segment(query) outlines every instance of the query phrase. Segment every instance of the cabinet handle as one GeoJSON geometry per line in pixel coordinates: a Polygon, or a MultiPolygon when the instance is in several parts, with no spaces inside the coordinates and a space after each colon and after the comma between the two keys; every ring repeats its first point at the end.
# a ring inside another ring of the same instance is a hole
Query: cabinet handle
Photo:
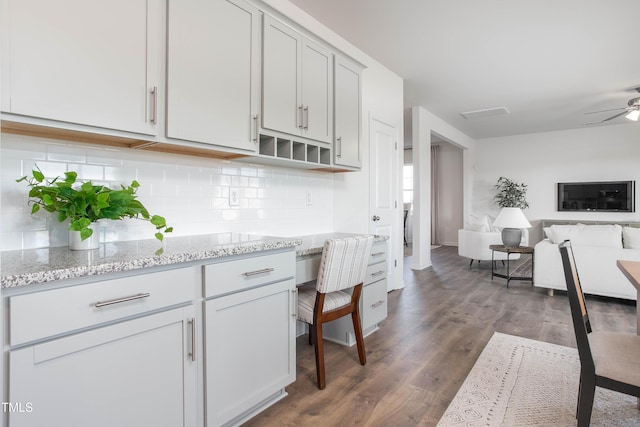
{"type": "Polygon", "coordinates": [[[383,304],[384,302],[384,300],[381,300],[371,305],[371,308],[375,308],[383,304]]]}
{"type": "Polygon", "coordinates": [[[385,254],[385,252],[375,252],[377,253],[372,253],[371,256],[374,257],[380,256],[385,254]]]}
{"type": "Polygon", "coordinates": [[[302,128],[301,129],[304,127],[303,120],[303,108],[304,106],[302,104],[298,106],[298,128],[302,128]]]}
{"type": "Polygon", "coordinates": [[[308,130],[309,122],[309,108],[310,107],[306,106],[303,108],[304,116],[304,130],[308,130]]]}
{"type": "Polygon", "coordinates": [[[336,140],[336,153],[337,157],[341,157],[342,139],[341,137],[337,137],[336,140]]]}
{"type": "Polygon", "coordinates": [[[269,273],[274,271],[274,268],[264,268],[266,269],[256,270],[257,271],[246,272],[241,275],[243,275],[247,277],[262,274],[269,273]]]}
{"type": "Polygon", "coordinates": [[[135,295],[106,301],[98,302],[97,302],[93,305],[97,308],[98,308],[109,305],[121,303],[125,302],[139,299],[146,298],[150,296],[150,293],[142,293],[135,295]]]}
{"type": "Polygon", "coordinates": [[[196,361],[196,319],[192,317],[189,321],[189,322],[191,326],[191,351],[188,355],[190,356],[192,361],[196,361]]]}
{"type": "Polygon", "coordinates": [[[293,302],[292,317],[296,318],[298,317],[297,308],[298,307],[297,300],[298,289],[296,288],[292,290],[293,295],[294,293],[294,298],[292,298],[293,302]]]}
{"type": "Polygon", "coordinates": [[[381,270],[371,274],[372,277],[375,277],[385,273],[385,271],[383,270],[381,270]]]}
{"type": "Polygon", "coordinates": [[[151,91],[152,97],[152,116],[150,121],[153,125],[157,123],[157,101],[158,95],[157,86],[154,86],[151,91]]]}
{"type": "Polygon", "coordinates": [[[259,138],[259,116],[257,113],[253,118],[254,122],[255,138],[254,136],[253,141],[257,143],[259,138]]]}

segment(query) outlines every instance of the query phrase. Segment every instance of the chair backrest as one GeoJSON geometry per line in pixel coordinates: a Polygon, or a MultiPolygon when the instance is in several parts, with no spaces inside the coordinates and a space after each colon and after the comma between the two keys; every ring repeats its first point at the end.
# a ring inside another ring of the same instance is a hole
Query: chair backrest
{"type": "Polygon", "coordinates": [[[365,275],[373,241],[373,235],[361,236],[337,239],[330,239],[325,241],[319,269],[316,287],[317,291],[323,293],[327,293],[339,290],[351,288],[363,282],[365,275]]]}
{"type": "Polygon", "coordinates": [[[576,339],[579,355],[583,369],[590,366],[594,368],[594,364],[589,344],[588,334],[592,332],[584,297],[581,287],[572,247],[568,239],[558,245],[563,263],[565,278],[576,339]]]}

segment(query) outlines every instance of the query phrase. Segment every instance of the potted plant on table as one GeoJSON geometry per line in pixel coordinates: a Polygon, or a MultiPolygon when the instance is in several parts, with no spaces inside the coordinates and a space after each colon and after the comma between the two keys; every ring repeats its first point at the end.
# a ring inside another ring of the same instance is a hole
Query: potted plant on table
{"type": "Polygon", "coordinates": [[[156,230],[155,237],[162,242],[165,233],[173,231],[173,227],[168,227],[164,217],[157,215],[151,215],[141,202],[137,198],[136,191],[140,184],[135,180],[128,186],[122,185],[120,189],[115,190],[101,185],[94,185],[91,181],[77,182],[77,172],[65,172],[65,178],[57,177],[51,180],[46,179],[43,173],[38,169],[32,171],[32,177],[25,176],[15,181],[19,182],[26,181],[30,188],[29,195],[29,202],[32,206],[31,215],[42,209],[52,213],[57,213],[57,221],[62,222],[69,219],[70,243],[70,249],[92,249],[97,247],[98,243],[93,227],[97,221],[102,219],[121,220],[125,218],[138,218],[149,222],[155,226],[156,230]],[[84,243],[88,240],[90,244],[84,243]]]}
{"type": "Polygon", "coordinates": [[[495,187],[498,191],[494,198],[495,203],[502,209],[495,221],[493,225],[502,229],[501,234],[504,247],[519,247],[522,237],[522,228],[530,228],[531,226],[521,209],[529,208],[529,204],[526,199],[527,185],[501,176],[496,183],[495,187]]]}

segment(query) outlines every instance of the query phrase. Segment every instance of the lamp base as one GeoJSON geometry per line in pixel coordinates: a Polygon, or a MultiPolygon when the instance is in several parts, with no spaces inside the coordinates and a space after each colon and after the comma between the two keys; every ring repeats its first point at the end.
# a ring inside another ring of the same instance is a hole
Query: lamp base
{"type": "Polygon", "coordinates": [[[501,234],[503,245],[506,247],[516,247],[520,246],[521,241],[522,237],[522,230],[515,228],[503,228],[501,234]]]}

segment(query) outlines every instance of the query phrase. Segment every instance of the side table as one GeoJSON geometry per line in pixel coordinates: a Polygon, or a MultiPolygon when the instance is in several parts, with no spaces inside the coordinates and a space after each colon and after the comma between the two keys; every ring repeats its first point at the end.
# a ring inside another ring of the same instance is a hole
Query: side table
{"type": "Polygon", "coordinates": [[[528,246],[508,247],[495,244],[488,247],[492,250],[492,277],[498,277],[507,279],[507,289],[511,280],[529,280],[533,285],[534,257],[534,248],[528,246]],[[514,276],[510,268],[510,254],[526,254],[531,255],[531,276],[514,276]],[[507,272],[504,274],[495,272],[494,256],[493,255],[495,251],[502,252],[507,254],[506,267],[507,272]]]}

